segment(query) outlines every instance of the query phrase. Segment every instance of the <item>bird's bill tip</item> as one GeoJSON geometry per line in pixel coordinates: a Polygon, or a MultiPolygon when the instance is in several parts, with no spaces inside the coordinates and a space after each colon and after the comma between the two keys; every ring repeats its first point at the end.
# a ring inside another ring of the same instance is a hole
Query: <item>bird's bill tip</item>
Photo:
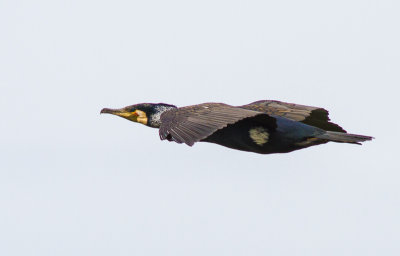
{"type": "Polygon", "coordinates": [[[115,110],[114,109],[104,108],[100,111],[100,114],[108,113],[109,114],[114,114],[115,112],[115,110]]]}

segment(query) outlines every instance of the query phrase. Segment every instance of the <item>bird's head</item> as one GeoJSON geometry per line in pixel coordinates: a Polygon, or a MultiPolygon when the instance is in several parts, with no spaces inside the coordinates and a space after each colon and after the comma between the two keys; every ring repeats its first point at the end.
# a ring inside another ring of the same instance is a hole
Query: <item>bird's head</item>
{"type": "Polygon", "coordinates": [[[116,115],[122,117],[131,121],[141,123],[147,126],[155,128],[159,128],[161,123],[160,118],[161,114],[166,111],[176,108],[176,106],[162,103],[154,104],[156,103],[142,103],[128,106],[118,109],[103,108],[100,113],[106,113],[116,115]]]}

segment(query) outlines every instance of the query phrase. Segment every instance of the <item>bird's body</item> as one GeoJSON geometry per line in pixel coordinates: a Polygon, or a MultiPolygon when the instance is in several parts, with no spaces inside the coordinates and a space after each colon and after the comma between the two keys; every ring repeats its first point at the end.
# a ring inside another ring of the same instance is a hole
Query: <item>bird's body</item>
{"type": "Polygon", "coordinates": [[[289,120],[278,116],[272,116],[276,121],[276,125],[272,125],[270,120],[265,121],[265,116],[259,116],[259,117],[244,119],[223,129],[217,131],[201,141],[214,143],[234,149],[265,154],[270,153],[285,153],[311,145],[305,143],[305,138],[310,137],[322,132],[321,130],[298,122],[289,120]]]}
{"type": "Polygon", "coordinates": [[[326,143],[330,141],[358,144],[364,141],[373,139],[372,137],[360,135],[349,134],[337,124],[329,122],[328,113],[325,109],[276,101],[264,100],[237,107],[219,103],[207,103],[179,108],[175,106],[161,103],[157,104],[148,103],[138,104],[119,109],[104,109],[100,112],[118,115],[132,121],[141,123],[154,128],[159,128],[159,135],[162,140],[174,141],[178,143],[184,143],[190,146],[197,142],[210,142],[234,149],[264,154],[275,153],[285,153],[315,145],[326,143]]]}

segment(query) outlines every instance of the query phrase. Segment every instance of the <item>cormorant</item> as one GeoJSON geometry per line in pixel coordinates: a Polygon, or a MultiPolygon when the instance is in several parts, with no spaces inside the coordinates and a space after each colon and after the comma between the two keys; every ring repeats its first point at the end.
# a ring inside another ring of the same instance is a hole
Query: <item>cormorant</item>
{"type": "Polygon", "coordinates": [[[300,149],[333,141],[334,142],[358,144],[373,139],[373,137],[353,134],[349,134],[340,126],[330,121],[327,110],[321,108],[270,100],[263,100],[240,106],[232,106],[221,103],[206,103],[178,108],[177,106],[161,103],[145,103],[128,106],[120,109],[103,108],[100,113],[107,113],[119,116],[134,122],[138,122],[153,128],[158,128],[161,140],[173,141],[179,143],[184,143],[190,146],[197,142],[210,142],[234,149],[264,154],[277,153],[285,153],[300,149]]]}

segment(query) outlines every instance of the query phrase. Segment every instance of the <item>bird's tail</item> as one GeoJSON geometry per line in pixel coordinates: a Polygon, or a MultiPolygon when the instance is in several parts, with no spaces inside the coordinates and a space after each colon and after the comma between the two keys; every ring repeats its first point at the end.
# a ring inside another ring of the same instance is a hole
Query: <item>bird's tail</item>
{"type": "Polygon", "coordinates": [[[369,136],[360,135],[344,133],[340,132],[328,131],[323,134],[316,136],[317,138],[324,139],[331,141],[343,143],[361,144],[361,142],[363,142],[368,141],[373,139],[373,137],[369,136]]]}

